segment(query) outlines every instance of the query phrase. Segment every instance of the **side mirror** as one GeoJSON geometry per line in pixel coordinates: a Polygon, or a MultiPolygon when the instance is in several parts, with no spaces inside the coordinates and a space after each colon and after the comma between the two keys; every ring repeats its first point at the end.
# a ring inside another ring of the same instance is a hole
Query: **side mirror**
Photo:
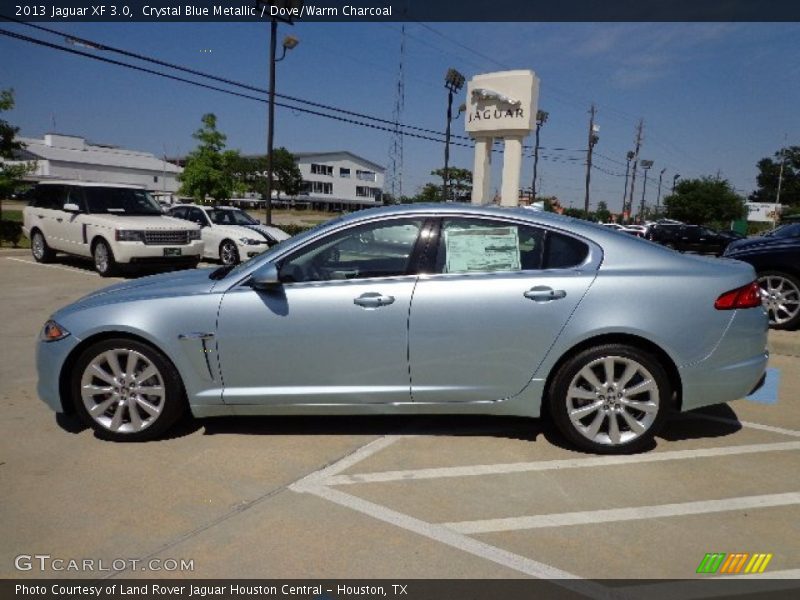
{"type": "Polygon", "coordinates": [[[74,203],[66,203],[62,206],[64,211],[77,213],[81,211],[78,205],[74,203]]]}
{"type": "Polygon", "coordinates": [[[254,289],[264,290],[273,289],[280,285],[278,270],[277,266],[272,263],[266,263],[259,268],[254,272],[250,281],[251,285],[254,289]]]}
{"type": "Polygon", "coordinates": [[[261,224],[261,223],[260,219],[255,219],[256,223],[257,224],[261,224]]]}

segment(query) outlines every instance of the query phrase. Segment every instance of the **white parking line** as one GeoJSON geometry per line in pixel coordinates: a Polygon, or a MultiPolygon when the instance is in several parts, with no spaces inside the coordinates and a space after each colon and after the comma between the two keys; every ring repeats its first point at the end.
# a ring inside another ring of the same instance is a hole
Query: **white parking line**
{"type": "Polygon", "coordinates": [[[432,524],[343,492],[323,486],[313,486],[307,485],[301,490],[342,506],[465,552],[514,570],[528,576],[550,580],[555,584],[592,598],[607,599],[625,597],[613,590],[602,585],[587,581],[573,574],[468,537],[440,525],[432,524]]]}
{"type": "Polygon", "coordinates": [[[10,257],[4,257],[8,260],[27,264],[37,266],[68,271],[75,273],[79,273],[87,275],[98,276],[94,271],[89,271],[63,265],[46,264],[35,262],[36,261],[10,257]]]}
{"type": "Polygon", "coordinates": [[[452,477],[462,477],[581,468],[611,466],[714,457],[781,451],[800,450],[800,442],[791,442],[744,445],[713,448],[652,452],[647,454],[602,456],[521,463],[512,463],[448,467],[330,476],[325,481],[325,485],[340,485],[397,481],[406,481],[452,477]]]}
{"type": "Polygon", "coordinates": [[[734,425],[738,424],[743,427],[780,434],[792,437],[800,437],[800,431],[782,428],[774,426],[738,420],[699,413],[683,413],[682,416],[688,418],[695,418],[702,419],[734,425]]]}
{"type": "Polygon", "coordinates": [[[800,492],[739,497],[722,499],[614,509],[608,509],[482,520],[442,523],[443,526],[463,534],[475,534],[577,525],[597,524],[614,522],[712,513],[800,504],[800,492]]]}

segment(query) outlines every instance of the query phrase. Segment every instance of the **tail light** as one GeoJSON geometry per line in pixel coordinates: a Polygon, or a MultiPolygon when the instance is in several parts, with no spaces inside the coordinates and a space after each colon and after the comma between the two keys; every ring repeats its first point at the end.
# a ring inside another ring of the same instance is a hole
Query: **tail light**
{"type": "Polygon", "coordinates": [[[714,307],[718,310],[728,310],[754,308],[761,306],[762,302],[761,297],[761,289],[757,281],[753,282],[742,287],[726,292],[719,296],[715,302],[714,307]]]}

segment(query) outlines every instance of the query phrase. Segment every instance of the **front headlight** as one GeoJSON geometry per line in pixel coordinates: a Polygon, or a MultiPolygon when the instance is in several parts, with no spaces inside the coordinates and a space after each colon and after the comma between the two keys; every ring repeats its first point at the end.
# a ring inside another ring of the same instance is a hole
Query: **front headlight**
{"type": "Polygon", "coordinates": [[[48,320],[45,324],[40,335],[41,341],[50,342],[60,340],[70,335],[68,331],[56,322],[52,320],[48,320]]]}
{"type": "Polygon", "coordinates": [[[144,232],[137,230],[116,230],[115,235],[115,239],[118,241],[137,241],[144,242],[144,232]]]}
{"type": "Polygon", "coordinates": [[[240,238],[239,240],[242,244],[249,245],[257,245],[266,243],[266,240],[258,240],[250,238],[240,238]]]}
{"type": "Polygon", "coordinates": [[[197,230],[189,230],[188,234],[188,238],[190,241],[195,240],[200,240],[201,238],[201,232],[198,228],[197,230]]]}

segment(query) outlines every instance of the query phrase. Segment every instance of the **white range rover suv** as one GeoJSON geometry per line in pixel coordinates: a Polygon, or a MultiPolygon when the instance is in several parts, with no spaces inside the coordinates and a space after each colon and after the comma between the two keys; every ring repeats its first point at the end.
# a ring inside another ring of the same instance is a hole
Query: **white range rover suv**
{"type": "Polygon", "coordinates": [[[196,267],[202,257],[203,245],[199,227],[195,224],[165,216],[159,206],[144,189],[132,186],[71,181],[40,182],[32,191],[30,204],[23,210],[23,232],[30,238],[33,257],[37,262],[49,262],[59,252],[93,259],[96,270],[101,276],[111,276],[127,265],[147,265],[190,268],[196,267]]]}

